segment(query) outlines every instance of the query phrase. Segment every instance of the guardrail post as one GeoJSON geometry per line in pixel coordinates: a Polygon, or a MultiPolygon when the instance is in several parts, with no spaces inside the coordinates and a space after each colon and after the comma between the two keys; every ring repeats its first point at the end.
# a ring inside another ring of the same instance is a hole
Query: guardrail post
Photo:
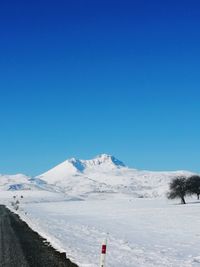
{"type": "Polygon", "coordinates": [[[105,263],[107,248],[107,237],[103,242],[102,244],[101,251],[100,263],[100,267],[105,267],[105,263]]]}

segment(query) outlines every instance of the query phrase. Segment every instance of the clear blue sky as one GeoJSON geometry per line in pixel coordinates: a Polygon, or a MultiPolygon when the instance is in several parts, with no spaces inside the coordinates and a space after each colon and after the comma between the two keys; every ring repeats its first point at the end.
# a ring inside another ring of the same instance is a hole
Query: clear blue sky
{"type": "Polygon", "coordinates": [[[14,173],[21,172],[32,175],[39,174],[69,157],[90,158],[100,153],[107,153],[115,155],[129,166],[143,169],[162,170],[186,169],[200,172],[200,4],[198,0],[148,1],[116,1],[72,0],[42,1],[21,1],[7,0],[0,3],[0,164],[0,173],[14,173]]]}

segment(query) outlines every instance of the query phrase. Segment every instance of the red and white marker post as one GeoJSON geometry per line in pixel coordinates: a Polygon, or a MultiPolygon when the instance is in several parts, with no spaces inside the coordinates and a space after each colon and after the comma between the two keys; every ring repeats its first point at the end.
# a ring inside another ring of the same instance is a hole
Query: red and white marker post
{"type": "Polygon", "coordinates": [[[102,244],[101,251],[100,263],[100,267],[105,267],[106,252],[107,250],[107,237],[103,242],[102,244]]]}

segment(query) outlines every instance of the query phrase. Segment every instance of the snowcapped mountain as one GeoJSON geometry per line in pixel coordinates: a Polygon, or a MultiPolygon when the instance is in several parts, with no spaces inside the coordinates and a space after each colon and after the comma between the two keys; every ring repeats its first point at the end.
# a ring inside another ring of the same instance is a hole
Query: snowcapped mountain
{"type": "Polygon", "coordinates": [[[114,157],[109,155],[103,154],[102,154],[90,160],[81,160],[73,158],[65,161],[52,169],[43,174],[38,177],[41,178],[47,182],[57,182],[58,180],[62,180],[68,176],[71,175],[80,175],[90,170],[103,171],[108,170],[112,170],[117,169],[121,167],[125,167],[125,165],[114,157]]]}
{"type": "Polygon", "coordinates": [[[0,191],[4,190],[44,190],[54,192],[60,192],[78,197],[87,197],[99,193],[118,193],[129,194],[136,197],[152,197],[163,196],[167,191],[170,180],[177,176],[183,175],[188,176],[192,175],[193,173],[185,171],[165,172],[160,172],[146,171],[128,168],[125,164],[113,156],[105,154],[102,154],[90,160],[82,160],[73,158],[65,161],[46,172],[34,178],[22,174],[12,175],[0,175],[0,191]]]}
{"type": "Polygon", "coordinates": [[[54,187],[61,192],[77,196],[87,196],[96,193],[121,193],[130,194],[139,197],[154,197],[163,195],[167,192],[169,183],[171,179],[177,176],[182,175],[190,176],[193,173],[185,171],[167,172],[161,172],[143,171],[126,167],[124,163],[112,156],[106,154],[102,154],[90,160],[81,160],[73,158],[65,161],[52,169],[37,177],[39,179],[44,181],[54,187]]]}

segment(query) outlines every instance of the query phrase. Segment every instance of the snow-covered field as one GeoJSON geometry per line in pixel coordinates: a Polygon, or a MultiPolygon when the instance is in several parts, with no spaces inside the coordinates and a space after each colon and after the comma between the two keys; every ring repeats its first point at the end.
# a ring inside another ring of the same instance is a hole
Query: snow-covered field
{"type": "Polygon", "coordinates": [[[126,167],[123,163],[112,156],[103,154],[90,160],[83,160],[73,159],[67,160],[48,171],[34,178],[22,174],[14,175],[0,175],[0,203],[4,203],[9,206],[14,196],[18,195],[20,202],[19,214],[30,226],[50,241],[53,246],[61,251],[65,251],[69,257],[81,267],[99,267],[101,243],[108,234],[108,244],[107,267],[183,267],[200,266],[200,233],[199,229],[200,221],[200,203],[190,199],[190,204],[184,205],[179,205],[166,199],[169,183],[173,178],[181,175],[188,176],[193,174],[187,171],[161,172],[143,171],[126,167]]]}
{"type": "MultiPolygon", "coordinates": [[[[199,230],[200,220],[200,215],[199,211],[200,205],[195,199],[190,200],[190,204],[184,205],[179,205],[165,199],[139,199],[121,194],[96,194],[85,200],[61,196],[60,194],[43,192],[42,191],[34,192],[20,191],[18,195],[23,194],[24,198],[19,212],[22,218],[27,221],[30,226],[49,240],[57,249],[67,252],[67,256],[76,262],[81,267],[92,267],[99,266],[99,259],[101,242],[108,232],[108,243],[107,266],[112,267],[120,266],[125,267],[148,267],[152,266],[181,267],[200,266],[200,234],[199,230]]],[[[11,199],[13,192],[3,192],[1,195],[1,202],[6,202],[11,199]]]]}

